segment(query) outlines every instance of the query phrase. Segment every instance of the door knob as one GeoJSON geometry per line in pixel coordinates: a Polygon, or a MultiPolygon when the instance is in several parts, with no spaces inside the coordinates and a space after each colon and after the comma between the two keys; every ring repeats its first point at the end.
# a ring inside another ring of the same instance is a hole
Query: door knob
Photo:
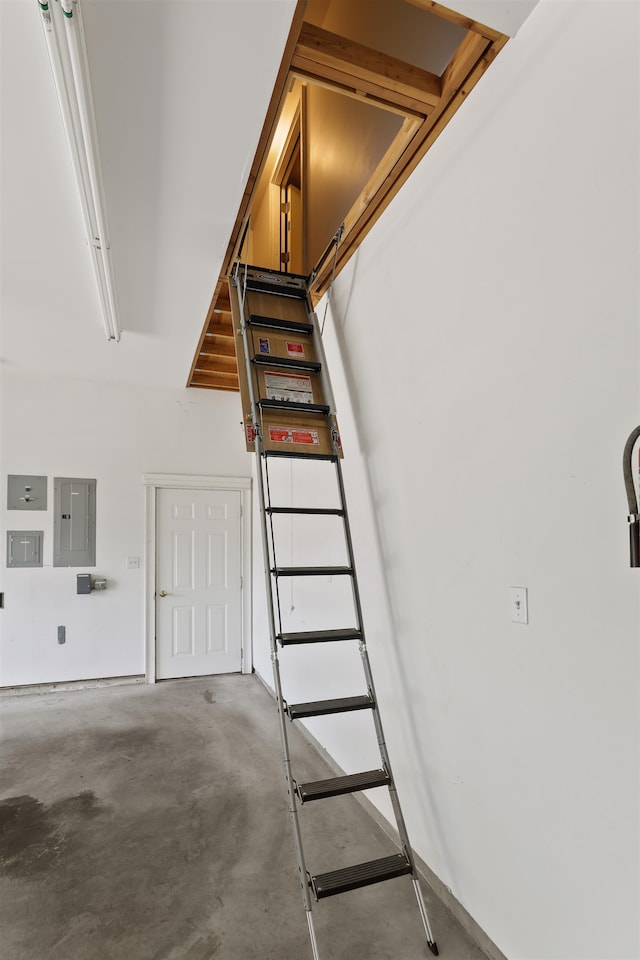
{"type": "Polygon", "coordinates": [[[161,597],[165,597],[168,595],[167,591],[163,590],[162,589],[159,593],[160,598],[161,597]]]}

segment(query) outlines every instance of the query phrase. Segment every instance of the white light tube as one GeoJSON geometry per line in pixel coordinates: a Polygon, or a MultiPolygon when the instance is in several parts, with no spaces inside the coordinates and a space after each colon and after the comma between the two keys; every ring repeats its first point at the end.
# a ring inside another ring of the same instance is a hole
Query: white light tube
{"type": "Polygon", "coordinates": [[[115,284],[107,224],[94,114],[84,37],[78,0],[36,0],[39,8],[73,170],[78,190],[97,285],[106,337],[111,341],[120,341],[115,284]],[[65,22],[60,25],[54,11],[56,6],[65,22]]]}

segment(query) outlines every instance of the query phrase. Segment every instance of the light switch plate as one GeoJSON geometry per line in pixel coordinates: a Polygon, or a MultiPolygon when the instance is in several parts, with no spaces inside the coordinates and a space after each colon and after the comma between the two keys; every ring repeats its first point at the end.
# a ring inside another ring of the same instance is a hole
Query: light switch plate
{"type": "Polygon", "coordinates": [[[517,623],[528,624],[528,589],[525,587],[510,587],[510,600],[511,620],[517,623]]]}

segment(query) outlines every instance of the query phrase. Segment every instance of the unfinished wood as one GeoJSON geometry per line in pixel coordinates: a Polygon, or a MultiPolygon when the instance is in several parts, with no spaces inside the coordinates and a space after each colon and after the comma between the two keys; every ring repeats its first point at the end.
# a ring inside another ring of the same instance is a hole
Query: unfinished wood
{"type": "Polygon", "coordinates": [[[212,299],[198,344],[194,358],[187,381],[187,386],[191,385],[197,358],[202,348],[205,338],[210,332],[215,334],[216,330],[209,331],[209,326],[218,316],[215,312],[219,299],[225,308],[230,309],[229,303],[228,282],[223,273],[219,278],[216,284],[212,299]]]}
{"type": "Polygon", "coordinates": [[[235,355],[223,357],[218,355],[215,358],[201,353],[196,363],[196,371],[203,372],[227,374],[237,375],[237,367],[235,355]]]}
{"type": "Polygon", "coordinates": [[[225,314],[215,315],[210,322],[205,335],[216,336],[222,338],[233,339],[233,333],[230,314],[225,314]]]}
{"type": "Polygon", "coordinates": [[[200,349],[200,355],[224,357],[230,357],[235,358],[235,344],[227,338],[213,334],[205,336],[200,349]]]}
{"type": "Polygon", "coordinates": [[[222,375],[196,372],[188,386],[237,392],[239,389],[237,376],[233,377],[226,377],[222,375]]]}
{"type": "Polygon", "coordinates": [[[228,313],[230,316],[231,310],[229,295],[228,282],[224,282],[221,286],[220,290],[216,299],[216,303],[211,312],[213,313],[222,312],[228,313]]]}
{"type": "Polygon", "coordinates": [[[303,23],[295,53],[317,64],[336,69],[353,78],[355,82],[372,82],[425,104],[434,106],[439,102],[441,94],[440,78],[427,71],[343,37],[338,36],[309,23],[303,23]]]}
{"type": "MultiPolygon", "coordinates": [[[[302,24],[308,0],[298,0],[298,4],[294,13],[290,30],[257,148],[240,204],[238,213],[222,264],[221,274],[215,289],[203,328],[196,354],[205,335],[222,286],[226,284],[228,297],[228,284],[227,277],[234,254],[253,194],[254,189],[263,167],[272,140],[282,104],[290,80],[289,69],[291,60],[302,24]]],[[[192,366],[187,383],[191,382],[194,367],[192,366]]]]}
{"type": "MultiPolygon", "coordinates": [[[[338,274],[379,217],[458,109],[509,38],[505,36],[494,44],[482,37],[478,44],[467,34],[449,65],[452,80],[449,81],[450,98],[443,101],[424,122],[419,132],[411,141],[393,172],[381,186],[363,214],[355,223],[350,224],[349,242],[342,242],[337,258],[335,274],[338,274]],[[452,86],[453,77],[459,85],[457,89],[452,86]]],[[[315,303],[328,288],[331,276],[332,258],[322,267],[312,285],[312,294],[315,303]]]]}
{"type": "Polygon", "coordinates": [[[356,83],[350,75],[334,68],[319,64],[303,56],[295,54],[292,63],[292,76],[341,93],[354,98],[404,116],[412,116],[419,119],[429,114],[433,107],[415,99],[387,89],[379,84],[361,80],[356,83]]]}
{"type": "MultiPolygon", "coordinates": [[[[291,397],[289,391],[300,391],[303,395],[312,390],[312,404],[326,404],[321,376],[318,372],[287,370],[277,366],[277,351],[281,356],[290,356],[287,346],[287,340],[295,341],[304,347],[306,359],[316,358],[317,319],[307,311],[305,301],[278,294],[248,291],[244,305],[245,317],[256,315],[311,323],[314,332],[308,333],[261,328],[249,329],[247,347],[249,358],[248,364],[241,330],[242,322],[242,310],[238,289],[232,286],[231,295],[233,323],[238,351],[238,371],[247,451],[253,451],[255,446],[251,408],[251,387],[256,399],[293,399],[303,403],[309,402],[301,397],[291,397]],[[268,355],[276,357],[275,368],[253,364],[253,357],[260,352],[260,339],[270,339],[268,355]],[[281,376],[288,382],[281,391],[279,383],[268,383],[281,376]]],[[[307,409],[296,410],[261,408],[260,421],[263,450],[277,452],[330,455],[333,450],[330,418],[307,409]]]]}
{"type": "MultiPolygon", "coordinates": [[[[440,78],[362,45],[346,40],[303,21],[306,0],[296,10],[280,70],[247,184],[194,360],[189,383],[194,379],[200,353],[215,363],[216,356],[228,358],[235,345],[229,327],[229,298],[227,278],[252,199],[252,193],[265,164],[287,90],[299,76],[308,84],[317,86],[403,116],[405,120],[398,134],[358,194],[345,220],[345,231],[336,262],[336,275],[341,270],[381,214],[412,172],[508,40],[507,36],[453,11],[432,0],[410,0],[415,6],[464,28],[466,33],[440,78]],[[420,87],[421,74],[430,79],[420,87]]],[[[315,278],[310,294],[314,304],[328,287],[333,264],[331,255],[315,278]]]]}
{"type": "MultiPolygon", "coordinates": [[[[446,69],[442,77],[442,87],[443,103],[448,103],[457,93],[466,80],[473,68],[482,56],[489,45],[487,39],[481,35],[469,31],[465,37],[446,69]]],[[[435,119],[432,113],[431,121],[435,119]]]]}
{"type": "Polygon", "coordinates": [[[316,352],[315,345],[312,338],[292,332],[281,331],[272,329],[250,327],[248,331],[251,356],[261,355],[273,359],[281,358],[315,362],[319,362],[316,352]]]}

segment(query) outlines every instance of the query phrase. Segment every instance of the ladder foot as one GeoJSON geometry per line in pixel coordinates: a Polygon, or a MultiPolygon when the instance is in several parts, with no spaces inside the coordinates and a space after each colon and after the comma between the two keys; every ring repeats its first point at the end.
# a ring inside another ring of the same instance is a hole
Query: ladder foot
{"type": "Polygon", "coordinates": [[[439,954],[437,944],[434,940],[434,942],[428,942],[428,946],[431,952],[436,956],[440,955],[439,954]]]}

